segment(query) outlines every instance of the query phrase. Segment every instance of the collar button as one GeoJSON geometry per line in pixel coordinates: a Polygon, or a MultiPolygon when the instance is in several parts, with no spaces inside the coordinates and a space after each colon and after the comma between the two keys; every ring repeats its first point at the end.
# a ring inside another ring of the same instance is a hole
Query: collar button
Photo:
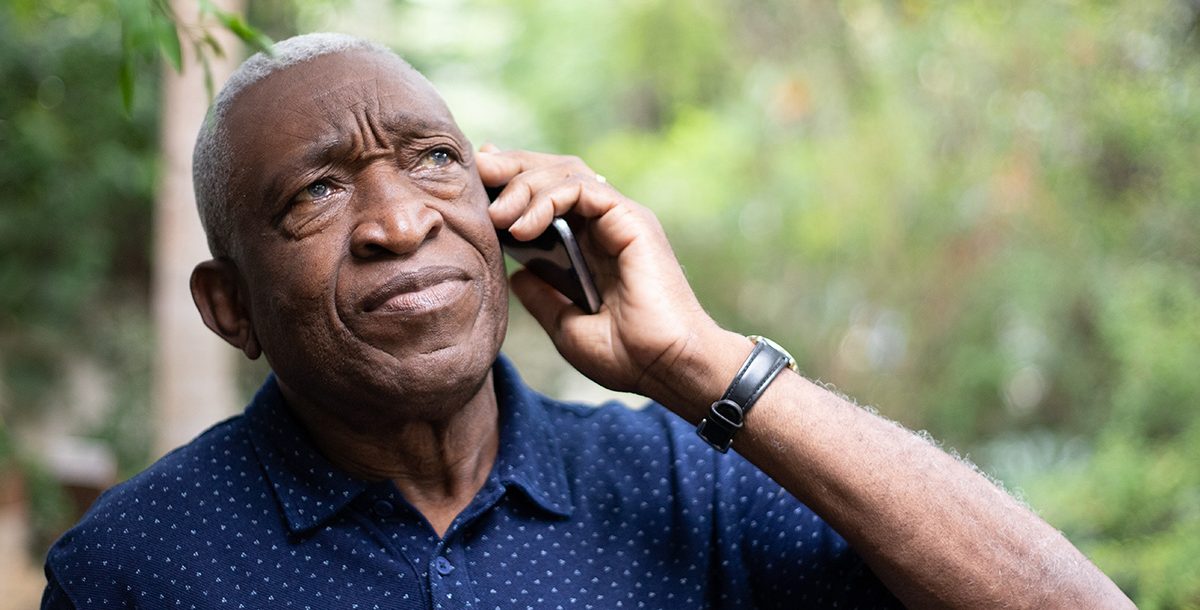
{"type": "Polygon", "coordinates": [[[372,509],[373,511],[378,517],[385,518],[391,517],[395,512],[395,507],[391,501],[381,499],[374,502],[372,509]]]}

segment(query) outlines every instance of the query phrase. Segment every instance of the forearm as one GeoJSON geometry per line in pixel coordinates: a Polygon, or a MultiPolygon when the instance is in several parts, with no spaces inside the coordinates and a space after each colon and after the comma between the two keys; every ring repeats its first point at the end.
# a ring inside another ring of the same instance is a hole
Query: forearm
{"type": "MultiPolygon", "coordinates": [[[[787,370],[762,395],[733,444],[736,450],[819,514],[844,535],[896,595],[910,607],[1038,607],[1101,608],[1133,606],[1119,589],[1054,529],[970,467],[942,451],[922,437],[853,404],[787,370]]],[[[670,362],[673,372],[646,389],[694,424],[703,416],[750,351],[750,341],[731,333],[716,331],[697,337],[670,362]]]]}
{"type": "MultiPolygon", "coordinates": [[[[847,539],[898,596],[912,607],[1131,607],[1130,601],[1062,536],[977,473],[918,436],[849,403],[793,373],[786,372],[759,398],[733,447],[823,517],[847,539]]],[[[721,330],[704,313],[682,274],[661,226],[649,210],[625,198],[578,160],[517,151],[484,153],[477,157],[481,177],[487,185],[509,184],[489,211],[497,228],[519,227],[522,235],[534,236],[544,230],[553,216],[570,212],[586,218],[590,260],[596,262],[605,305],[598,314],[585,315],[544,283],[528,274],[513,274],[512,289],[574,366],[605,386],[648,395],[695,424],[721,394],[752,348],[748,339],[721,330]]]]}

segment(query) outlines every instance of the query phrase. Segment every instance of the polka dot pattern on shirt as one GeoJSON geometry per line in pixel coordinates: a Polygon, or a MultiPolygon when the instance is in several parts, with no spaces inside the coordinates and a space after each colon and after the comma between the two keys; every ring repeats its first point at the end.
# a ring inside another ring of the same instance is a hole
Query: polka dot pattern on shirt
{"type": "Polygon", "coordinates": [[[847,544],[813,513],[735,453],[719,455],[697,438],[692,428],[656,404],[634,411],[612,403],[596,408],[555,402],[528,389],[503,357],[493,371],[501,410],[501,444],[495,467],[473,501],[440,538],[390,481],[365,481],[351,477],[325,461],[287,409],[274,379],[269,378],[243,415],[225,421],[109,492],[51,549],[46,568],[49,581],[43,608],[479,608],[856,608],[899,607],[847,544]]]}

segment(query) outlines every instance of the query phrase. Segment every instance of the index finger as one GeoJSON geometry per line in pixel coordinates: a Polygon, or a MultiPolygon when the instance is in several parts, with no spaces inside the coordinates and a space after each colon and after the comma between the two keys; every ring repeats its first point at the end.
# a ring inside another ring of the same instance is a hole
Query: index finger
{"type": "Polygon", "coordinates": [[[500,151],[489,145],[476,154],[476,165],[482,181],[487,186],[492,187],[503,186],[512,180],[518,174],[541,167],[563,163],[563,156],[520,150],[500,151]]]}

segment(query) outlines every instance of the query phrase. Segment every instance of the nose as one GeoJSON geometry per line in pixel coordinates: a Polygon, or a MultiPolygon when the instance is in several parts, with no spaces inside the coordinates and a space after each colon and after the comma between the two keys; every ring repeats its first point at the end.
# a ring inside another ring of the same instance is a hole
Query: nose
{"type": "Polygon", "coordinates": [[[393,176],[363,181],[356,190],[355,206],[358,216],[351,234],[351,251],[356,258],[366,259],[388,255],[404,255],[414,252],[426,241],[436,236],[444,222],[440,213],[427,205],[430,195],[411,185],[405,185],[400,177],[393,176]]]}

